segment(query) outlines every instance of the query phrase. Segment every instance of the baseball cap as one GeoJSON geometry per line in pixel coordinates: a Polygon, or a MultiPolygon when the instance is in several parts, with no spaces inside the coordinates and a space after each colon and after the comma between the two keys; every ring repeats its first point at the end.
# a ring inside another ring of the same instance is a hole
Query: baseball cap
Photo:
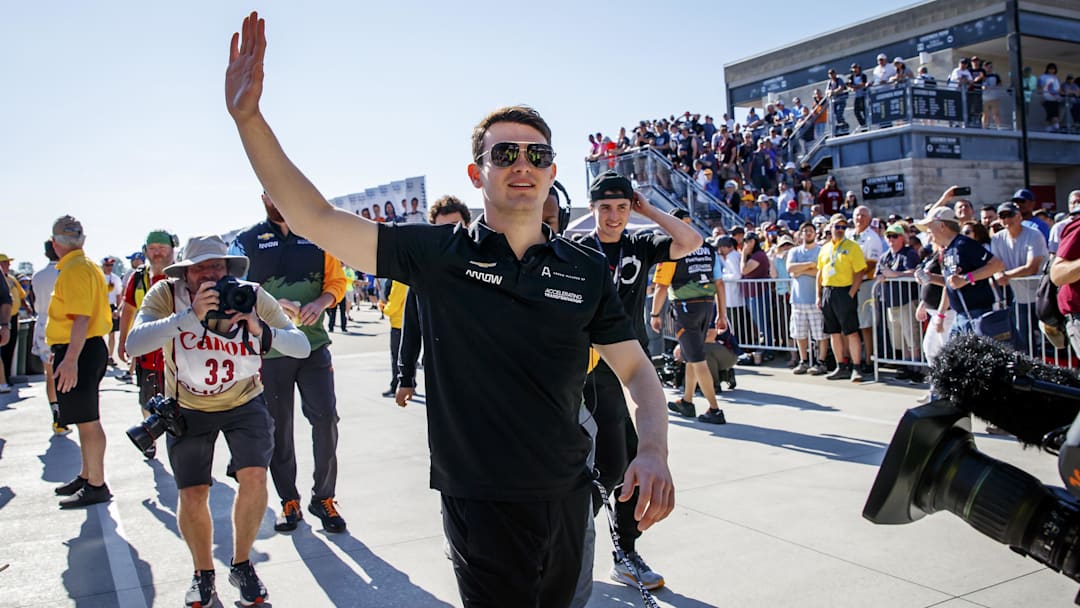
{"type": "Polygon", "coordinates": [[[768,202],[771,200],[769,196],[765,194],[762,194],[757,197],[756,201],[760,203],[761,202],[768,202]]]}
{"type": "Polygon", "coordinates": [[[903,63],[904,59],[898,56],[893,59],[893,63],[903,63]]]}
{"type": "Polygon", "coordinates": [[[905,226],[901,223],[897,222],[890,225],[885,229],[885,234],[897,234],[902,235],[906,234],[905,226]]]}
{"type": "Polygon", "coordinates": [[[10,262],[14,261],[14,259],[5,254],[0,253],[0,262],[10,262]]]}
{"type": "Polygon", "coordinates": [[[783,100],[782,99],[775,101],[776,105],[785,105],[783,100]]]}
{"type": "Polygon", "coordinates": [[[779,238],[776,244],[777,248],[785,245],[790,245],[794,246],[794,242],[789,235],[784,235],[779,238]]]}
{"type": "Polygon", "coordinates": [[[1011,199],[1014,202],[1035,201],[1035,196],[1029,189],[1023,188],[1016,191],[1013,195],[1011,199]]]}
{"type": "Polygon", "coordinates": [[[784,166],[784,170],[791,169],[795,169],[796,167],[795,163],[788,161],[784,166]]]}
{"type": "Polygon", "coordinates": [[[729,233],[733,234],[740,233],[745,233],[745,230],[743,226],[737,225],[732,227],[729,231],[729,233]]]}
{"type": "Polygon", "coordinates": [[[65,215],[57,219],[54,223],[52,229],[52,234],[61,244],[71,247],[81,247],[85,240],[85,235],[82,224],[75,218],[69,215],[65,215]]]}
{"type": "Polygon", "coordinates": [[[846,217],[841,214],[835,214],[829,219],[828,224],[830,230],[837,226],[841,225],[846,228],[848,225],[848,221],[846,217]]]}
{"type": "Polygon", "coordinates": [[[135,252],[130,255],[125,257],[129,260],[136,260],[145,261],[145,255],[141,252],[135,252]]]}
{"type": "Polygon", "coordinates": [[[106,256],[108,257],[103,258],[101,264],[104,265],[112,265],[116,262],[115,258],[110,257],[106,256]]]}
{"type": "Polygon", "coordinates": [[[854,63],[852,64],[851,65],[851,70],[858,69],[860,69],[860,65],[858,63],[854,63]]]}
{"type": "Polygon", "coordinates": [[[930,223],[937,220],[956,222],[955,212],[950,208],[946,206],[940,206],[930,210],[925,217],[915,222],[915,226],[924,231],[930,223]]]}
{"type": "Polygon", "coordinates": [[[1003,203],[998,206],[997,211],[999,214],[1003,212],[1008,212],[1016,214],[1020,213],[1019,206],[1015,203],[1010,201],[1003,203]]]}
{"type": "Polygon", "coordinates": [[[883,53],[879,53],[876,58],[878,60],[885,60],[889,59],[886,57],[888,56],[883,53]]]}
{"type": "Polygon", "coordinates": [[[616,199],[631,199],[633,196],[633,189],[629,180],[614,171],[609,170],[597,176],[591,184],[589,189],[590,201],[594,201],[616,199]]]}
{"type": "Polygon", "coordinates": [[[733,180],[728,180],[724,183],[725,188],[731,187],[733,188],[737,188],[738,186],[737,182],[733,180]]]}
{"type": "Polygon", "coordinates": [[[166,230],[159,229],[149,232],[146,238],[145,245],[158,244],[173,246],[177,238],[166,230]]]}
{"type": "Polygon", "coordinates": [[[798,202],[794,199],[788,201],[787,206],[788,209],[797,209],[798,207],[798,202]]]}

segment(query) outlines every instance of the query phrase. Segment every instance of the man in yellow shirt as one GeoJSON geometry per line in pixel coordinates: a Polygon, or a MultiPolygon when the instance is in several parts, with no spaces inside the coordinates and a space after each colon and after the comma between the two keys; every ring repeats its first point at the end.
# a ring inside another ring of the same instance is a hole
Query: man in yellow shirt
{"type": "Polygon", "coordinates": [[[386,302],[381,302],[382,312],[388,319],[390,323],[391,380],[389,389],[382,393],[383,397],[395,398],[399,383],[399,367],[398,363],[404,313],[406,300],[409,289],[409,285],[393,280],[386,302]]]}
{"type": "Polygon", "coordinates": [[[18,326],[19,311],[27,295],[18,281],[10,273],[10,264],[14,260],[5,254],[0,254],[0,274],[5,279],[6,285],[12,299],[10,319],[2,324],[8,332],[8,339],[0,349],[0,359],[2,363],[0,367],[0,393],[8,393],[13,389],[7,382],[7,375],[10,370],[16,347],[18,326]]]}
{"type": "Polygon", "coordinates": [[[104,478],[104,459],[106,436],[100,423],[98,386],[105,373],[108,354],[104,338],[112,329],[112,316],[107,299],[105,278],[99,267],[85,256],[83,249],[85,236],[81,222],[70,216],[63,216],[54,223],[52,230],[52,242],[59,259],[57,266],[59,273],[49,305],[45,339],[53,354],[53,367],[58,400],[59,421],[60,425],[77,424],[82,463],[79,475],[72,481],[55,489],[55,494],[68,497],[60,501],[60,508],[82,507],[107,501],[112,497],[104,478]]]}
{"type": "Polygon", "coordinates": [[[844,216],[837,214],[831,218],[828,226],[831,240],[822,246],[818,257],[817,290],[816,305],[822,309],[824,320],[824,332],[828,334],[837,363],[836,369],[825,377],[831,380],[850,378],[852,382],[862,382],[859,323],[856,300],[867,266],[862,250],[857,243],[845,237],[848,223],[844,216]],[[843,361],[845,338],[851,355],[851,363],[843,361]]]}

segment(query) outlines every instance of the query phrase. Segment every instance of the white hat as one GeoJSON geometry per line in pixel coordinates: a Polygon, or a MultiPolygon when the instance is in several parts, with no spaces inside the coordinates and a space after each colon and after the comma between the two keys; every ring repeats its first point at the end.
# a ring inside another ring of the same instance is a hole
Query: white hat
{"type": "Polygon", "coordinates": [[[222,259],[226,261],[228,275],[239,277],[246,275],[250,260],[245,256],[228,254],[228,247],[219,235],[210,236],[195,236],[190,238],[184,250],[184,259],[165,268],[164,273],[168,276],[174,278],[183,278],[187,268],[205,261],[215,259],[222,259]]]}
{"type": "Polygon", "coordinates": [[[881,60],[883,59],[887,60],[887,55],[886,55],[883,53],[879,53],[877,56],[877,60],[881,60]]]}
{"type": "Polygon", "coordinates": [[[925,231],[930,223],[937,220],[957,222],[955,211],[947,206],[940,206],[933,209],[923,218],[914,222],[919,229],[925,231]]]}

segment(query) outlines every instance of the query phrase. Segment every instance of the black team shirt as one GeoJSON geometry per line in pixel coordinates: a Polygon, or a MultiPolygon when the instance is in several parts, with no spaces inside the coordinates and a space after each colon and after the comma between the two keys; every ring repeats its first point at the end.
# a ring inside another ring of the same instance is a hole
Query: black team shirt
{"type": "Polygon", "coordinates": [[[380,224],[376,273],[408,284],[417,293],[423,342],[432,487],[451,497],[500,501],[544,501],[558,498],[587,481],[585,463],[591,443],[577,422],[590,343],[611,344],[636,338],[616,293],[605,260],[593,250],[554,235],[544,226],[549,241],[530,247],[519,261],[503,235],[485,226],[482,216],[473,226],[412,224],[380,224]]]}

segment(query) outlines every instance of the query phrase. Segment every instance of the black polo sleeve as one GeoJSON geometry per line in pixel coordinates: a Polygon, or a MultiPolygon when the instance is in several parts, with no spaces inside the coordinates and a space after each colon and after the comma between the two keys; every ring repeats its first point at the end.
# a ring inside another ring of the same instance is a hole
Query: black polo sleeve
{"type": "Polygon", "coordinates": [[[380,223],[378,227],[377,267],[376,275],[381,278],[389,278],[413,286],[423,286],[425,273],[431,270],[435,262],[435,254],[441,247],[442,242],[449,231],[429,224],[392,224],[380,223]]]}
{"type": "MultiPolygon", "coordinates": [[[[13,304],[13,300],[6,280],[2,274],[0,274],[0,305],[9,304],[13,304]]],[[[12,311],[12,315],[16,315],[18,311],[12,311]]]]}
{"type": "Polygon", "coordinates": [[[605,345],[630,340],[636,340],[630,320],[625,311],[611,278],[611,274],[605,265],[602,284],[606,286],[600,290],[601,296],[594,316],[587,326],[589,337],[591,343],[605,345]]]}
{"type": "Polygon", "coordinates": [[[421,349],[421,331],[419,317],[419,306],[414,287],[408,293],[404,310],[398,360],[398,367],[399,385],[403,387],[415,388],[415,379],[417,362],[421,349]]]}
{"type": "Polygon", "coordinates": [[[661,262],[671,261],[670,248],[673,241],[672,237],[666,234],[653,232],[655,233],[648,234],[635,235],[635,244],[639,247],[645,261],[645,269],[661,262]]]}

